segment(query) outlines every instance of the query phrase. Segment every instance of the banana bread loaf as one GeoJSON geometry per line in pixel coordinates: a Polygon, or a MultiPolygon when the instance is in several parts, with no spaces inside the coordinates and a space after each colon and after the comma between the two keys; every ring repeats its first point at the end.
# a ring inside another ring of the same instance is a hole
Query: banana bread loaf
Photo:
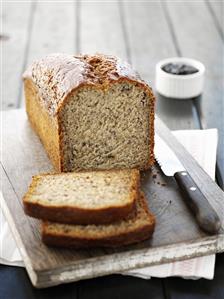
{"type": "Polygon", "coordinates": [[[34,129],[39,136],[56,170],[61,171],[108,169],[136,168],[141,170],[149,168],[153,164],[154,128],[154,110],[155,100],[151,89],[127,63],[121,62],[118,58],[101,54],[76,56],[63,54],[53,54],[33,63],[24,74],[24,79],[27,115],[34,129]]]}

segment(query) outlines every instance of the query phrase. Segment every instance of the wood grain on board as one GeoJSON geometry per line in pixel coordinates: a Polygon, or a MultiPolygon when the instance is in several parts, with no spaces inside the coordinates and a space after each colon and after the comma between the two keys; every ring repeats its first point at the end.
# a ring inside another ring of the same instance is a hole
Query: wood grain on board
{"type": "MultiPolygon", "coordinates": [[[[64,249],[58,249],[47,247],[41,242],[39,221],[24,215],[21,199],[29,185],[32,175],[52,170],[52,167],[38,138],[31,128],[23,110],[16,110],[3,113],[3,133],[2,160],[3,194],[5,202],[2,206],[6,217],[9,222],[23,257],[29,274],[34,285],[41,287],[87,278],[99,276],[112,273],[139,266],[162,263],[211,253],[224,248],[222,233],[218,242],[216,236],[209,236],[200,230],[181,198],[180,191],[172,178],[166,178],[156,165],[151,171],[142,173],[142,188],[149,202],[150,209],[156,215],[157,221],[156,229],[152,239],[138,244],[117,249],[70,250],[64,249]]],[[[221,200],[224,195],[219,188],[198,165],[195,161],[175,139],[158,118],[156,124],[157,131],[176,152],[184,165],[224,222],[224,204],[221,200]]]]}

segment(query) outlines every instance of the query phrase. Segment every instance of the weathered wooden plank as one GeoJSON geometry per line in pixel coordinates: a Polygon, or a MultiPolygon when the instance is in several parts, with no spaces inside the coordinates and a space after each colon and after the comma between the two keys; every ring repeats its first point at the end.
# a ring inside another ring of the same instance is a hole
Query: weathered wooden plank
{"type": "Polygon", "coordinates": [[[224,40],[224,4],[222,0],[206,0],[206,3],[211,14],[213,18],[213,20],[218,31],[223,40],[224,40]]]}
{"type": "MultiPolygon", "coordinates": [[[[76,2],[65,3],[61,2],[53,3],[55,2],[38,2],[36,5],[35,13],[33,22],[33,26],[27,55],[27,59],[24,66],[24,69],[34,60],[42,57],[50,53],[61,52],[70,53],[74,53],[76,45],[75,46],[76,38],[76,27],[75,18],[76,2]]],[[[24,106],[24,100],[21,105],[24,106]]],[[[21,96],[24,98],[24,95],[21,96]]]]}
{"type": "Polygon", "coordinates": [[[203,62],[206,68],[206,74],[204,92],[200,103],[197,103],[200,107],[202,127],[207,128],[217,127],[219,131],[218,164],[221,175],[220,185],[224,186],[224,156],[223,152],[224,140],[224,105],[223,98],[224,84],[223,75],[224,63],[223,58],[224,44],[215,26],[211,16],[204,2],[200,2],[196,3],[187,1],[183,4],[177,3],[168,3],[167,9],[174,26],[176,36],[182,55],[197,59],[203,62]]]}
{"type": "Polygon", "coordinates": [[[121,25],[121,20],[119,12],[118,2],[114,1],[105,2],[101,1],[92,2],[82,1],[80,3],[80,52],[85,53],[94,53],[98,52],[115,55],[126,58],[126,52],[124,39],[122,30],[121,25]]]}
{"type": "MultiPolygon", "coordinates": [[[[111,249],[103,250],[99,249],[89,250],[72,250],[49,248],[40,241],[40,230],[38,221],[24,215],[21,199],[27,188],[33,174],[50,171],[52,167],[38,138],[32,130],[23,111],[16,110],[3,113],[3,142],[1,155],[3,188],[4,199],[2,203],[2,208],[10,225],[16,241],[19,247],[33,284],[42,287],[114,273],[137,267],[184,259],[224,250],[224,237],[222,229],[219,236],[208,236],[200,230],[192,215],[182,200],[180,192],[173,178],[164,177],[156,165],[151,171],[142,173],[141,187],[149,200],[150,208],[157,218],[157,223],[153,238],[136,245],[120,248],[115,250],[111,249]]],[[[213,181],[209,178],[188,153],[175,139],[164,125],[157,118],[156,123],[157,131],[176,152],[184,165],[215,209],[224,223],[223,217],[224,213],[223,193],[213,181]]]]}
{"type": "MultiPolygon", "coordinates": [[[[178,55],[168,23],[160,2],[145,2],[140,5],[136,2],[124,2],[123,4],[124,8],[125,24],[128,37],[128,41],[130,49],[130,54],[131,60],[134,66],[145,80],[154,88],[155,82],[155,65],[159,60],[178,55]]],[[[166,99],[158,95],[157,96],[157,106],[156,111],[160,118],[167,124],[170,129],[187,129],[198,128],[193,115],[192,106],[192,101],[180,101],[172,99],[166,99]]]]}
{"type": "Polygon", "coordinates": [[[160,3],[145,3],[141,5],[136,2],[123,2],[125,17],[125,24],[127,28],[128,40],[131,51],[131,60],[133,64],[145,80],[149,81],[154,87],[155,71],[155,64],[160,60],[176,54],[175,48],[164,15],[162,8],[160,3]]]}
{"type": "Polygon", "coordinates": [[[2,78],[1,83],[1,109],[5,110],[15,108],[17,107],[17,102],[19,97],[19,93],[21,86],[21,76],[23,69],[24,62],[26,55],[27,50],[27,46],[29,42],[29,29],[32,24],[32,17],[33,13],[34,5],[28,1],[25,3],[11,3],[3,2],[2,5],[3,10],[1,18],[2,18],[3,25],[0,42],[2,43],[2,57],[1,74],[2,78]]]}
{"type": "Polygon", "coordinates": [[[75,12],[76,6],[72,3],[67,3],[65,4],[61,2],[58,3],[42,2],[37,3],[33,26],[32,34],[30,42],[29,51],[27,60],[27,64],[30,64],[34,59],[39,58],[49,53],[56,52],[62,52],[73,53],[75,46],[75,37],[76,33],[75,22],[75,12]]]}

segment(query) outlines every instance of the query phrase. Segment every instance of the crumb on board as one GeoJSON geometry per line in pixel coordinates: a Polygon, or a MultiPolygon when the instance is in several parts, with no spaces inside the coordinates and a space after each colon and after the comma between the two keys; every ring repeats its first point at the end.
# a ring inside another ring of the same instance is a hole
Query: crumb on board
{"type": "Polygon", "coordinates": [[[155,174],[154,173],[152,177],[155,178],[158,176],[155,174]]]}

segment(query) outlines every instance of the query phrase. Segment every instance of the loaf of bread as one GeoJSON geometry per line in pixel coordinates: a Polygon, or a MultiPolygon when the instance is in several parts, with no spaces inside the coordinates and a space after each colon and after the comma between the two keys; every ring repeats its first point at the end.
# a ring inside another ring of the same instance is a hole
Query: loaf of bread
{"type": "Polygon", "coordinates": [[[125,219],[112,224],[98,225],[76,225],[62,224],[51,222],[42,222],[42,239],[45,244],[62,247],[85,248],[98,247],[116,247],[136,243],[148,239],[153,234],[155,223],[155,218],[148,208],[143,192],[136,202],[136,206],[132,213],[125,219]]]}
{"type": "Polygon", "coordinates": [[[135,168],[142,170],[148,168],[153,163],[154,129],[154,112],[155,100],[151,89],[128,64],[115,57],[98,54],[94,55],[83,55],[77,56],[62,54],[53,54],[33,63],[24,74],[26,106],[28,117],[34,129],[39,136],[56,170],[65,172],[79,170],[112,169],[135,168]]]}
{"type": "Polygon", "coordinates": [[[136,199],[139,197],[139,178],[140,180],[139,170],[117,170],[84,172],[78,172],[54,174],[46,174],[34,176],[28,191],[23,198],[24,208],[27,215],[37,218],[54,221],[62,223],[85,224],[102,224],[114,222],[124,218],[134,209],[136,199]]]}

